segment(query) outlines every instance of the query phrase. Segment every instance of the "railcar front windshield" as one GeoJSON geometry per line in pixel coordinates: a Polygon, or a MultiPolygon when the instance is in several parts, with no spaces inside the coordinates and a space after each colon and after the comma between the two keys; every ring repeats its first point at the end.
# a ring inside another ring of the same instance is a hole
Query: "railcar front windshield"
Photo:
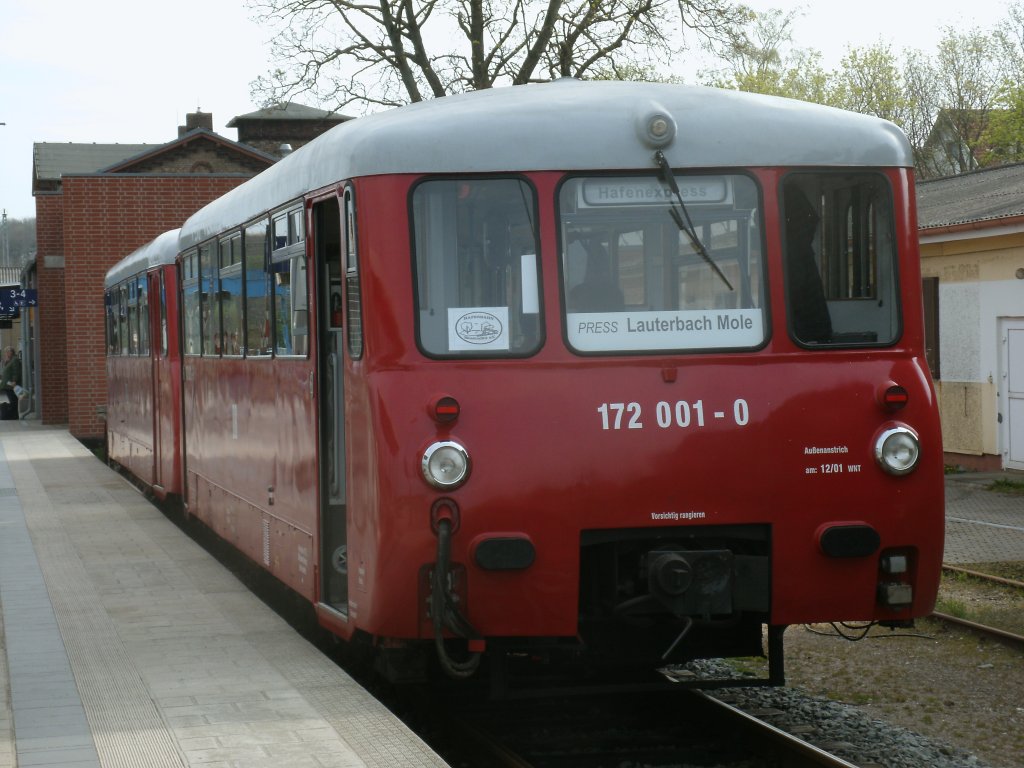
{"type": "Polygon", "coordinates": [[[799,172],[788,175],[782,186],[784,265],[790,337],[806,348],[827,348],[833,346],[882,346],[894,343],[900,337],[902,320],[898,295],[898,267],[892,191],[885,177],[875,172],[799,172]]]}
{"type": "Polygon", "coordinates": [[[695,234],[707,254],[682,230],[669,211],[676,197],[655,175],[572,177],[561,186],[559,201],[562,280],[567,340],[574,350],[585,353],[754,349],[764,344],[767,334],[761,203],[757,185],[750,177],[736,174],[695,174],[675,176],[695,234]]]}

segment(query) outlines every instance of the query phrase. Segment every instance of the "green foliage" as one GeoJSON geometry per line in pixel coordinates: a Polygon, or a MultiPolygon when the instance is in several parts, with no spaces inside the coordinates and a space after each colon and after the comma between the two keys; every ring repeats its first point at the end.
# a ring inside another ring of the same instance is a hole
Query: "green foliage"
{"type": "Polygon", "coordinates": [[[1024,161],[1024,86],[1018,81],[1005,83],[999,95],[996,108],[990,115],[980,140],[981,148],[980,164],[984,167],[1024,161]]]}
{"type": "Polygon", "coordinates": [[[938,598],[936,607],[939,612],[947,614],[954,617],[963,619],[967,617],[968,611],[966,604],[961,600],[946,598],[938,598]]]}
{"type": "Polygon", "coordinates": [[[848,50],[835,70],[825,70],[820,51],[793,46],[792,31],[800,10],[759,12],[730,0],[559,0],[526,0],[508,5],[486,0],[396,0],[367,4],[349,0],[246,0],[258,20],[271,28],[275,65],[270,73],[253,84],[253,96],[262,103],[279,102],[303,94],[324,106],[337,109],[354,102],[365,107],[390,106],[476,89],[549,80],[560,77],[679,82],[669,68],[698,45],[716,56],[718,64],[698,74],[706,85],[798,99],[869,114],[897,123],[909,137],[920,177],[959,173],[985,165],[1024,162],[1024,0],[1011,0],[1005,18],[990,29],[947,28],[935,52],[895,51],[884,42],[848,50]]]}
{"type": "Polygon", "coordinates": [[[720,51],[721,67],[701,73],[703,83],[714,86],[787,97],[833,106],[890,120],[902,128],[911,142],[920,175],[925,177],[963,172],[988,165],[1024,161],[1024,48],[1024,0],[1016,0],[1008,8],[1008,18],[991,30],[947,28],[933,56],[914,50],[896,52],[884,41],[862,48],[849,48],[836,70],[825,71],[819,51],[792,47],[791,30],[796,13],[748,11],[748,22],[742,34],[720,51]]]}
{"type": "Polygon", "coordinates": [[[644,82],[654,82],[682,84],[682,79],[676,76],[659,73],[654,65],[629,63],[623,64],[609,62],[594,68],[585,79],[592,80],[608,80],[644,82]]]}
{"type": "Polygon", "coordinates": [[[1024,495],[1024,482],[1000,478],[994,481],[988,488],[988,490],[1013,495],[1024,495]]]}
{"type": "Polygon", "coordinates": [[[899,63],[890,46],[880,43],[860,49],[849,49],[834,77],[830,101],[833,106],[883,118],[898,123],[903,122],[912,104],[903,85],[899,63]]]}

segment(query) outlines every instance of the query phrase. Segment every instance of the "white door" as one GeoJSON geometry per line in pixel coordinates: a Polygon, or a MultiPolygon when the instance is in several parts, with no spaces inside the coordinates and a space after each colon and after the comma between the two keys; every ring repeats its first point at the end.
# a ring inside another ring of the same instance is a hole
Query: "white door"
{"type": "Polygon", "coordinates": [[[1024,469],[1024,319],[1001,318],[1000,329],[1002,356],[1002,370],[999,407],[1001,447],[1004,468],[1015,469],[1024,469]]]}

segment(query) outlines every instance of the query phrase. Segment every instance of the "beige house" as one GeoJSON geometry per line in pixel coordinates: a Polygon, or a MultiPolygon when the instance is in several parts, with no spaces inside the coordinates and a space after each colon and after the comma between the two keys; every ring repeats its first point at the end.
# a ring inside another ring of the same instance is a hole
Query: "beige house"
{"type": "Polygon", "coordinates": [[[977,470],[1024,469],[1024,163],[984,170],[918,183],[918,214],[929,362],[939,395],[946,462],[977,470]]]}

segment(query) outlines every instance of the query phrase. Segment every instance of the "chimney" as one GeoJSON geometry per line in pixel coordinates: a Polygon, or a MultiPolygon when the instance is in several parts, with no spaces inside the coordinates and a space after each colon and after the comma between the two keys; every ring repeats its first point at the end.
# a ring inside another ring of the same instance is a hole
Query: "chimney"
{"type": "Polygon", "coordinates": [[[178,133],[179,138],[189,132],[199,128],[203,128],[212,132],[213,130],[213,124],[212,113],[204,113],[200,110],[194,113],[188,113],[186,116],[186,124],[183,126],[179,126],[178,133]]]}

